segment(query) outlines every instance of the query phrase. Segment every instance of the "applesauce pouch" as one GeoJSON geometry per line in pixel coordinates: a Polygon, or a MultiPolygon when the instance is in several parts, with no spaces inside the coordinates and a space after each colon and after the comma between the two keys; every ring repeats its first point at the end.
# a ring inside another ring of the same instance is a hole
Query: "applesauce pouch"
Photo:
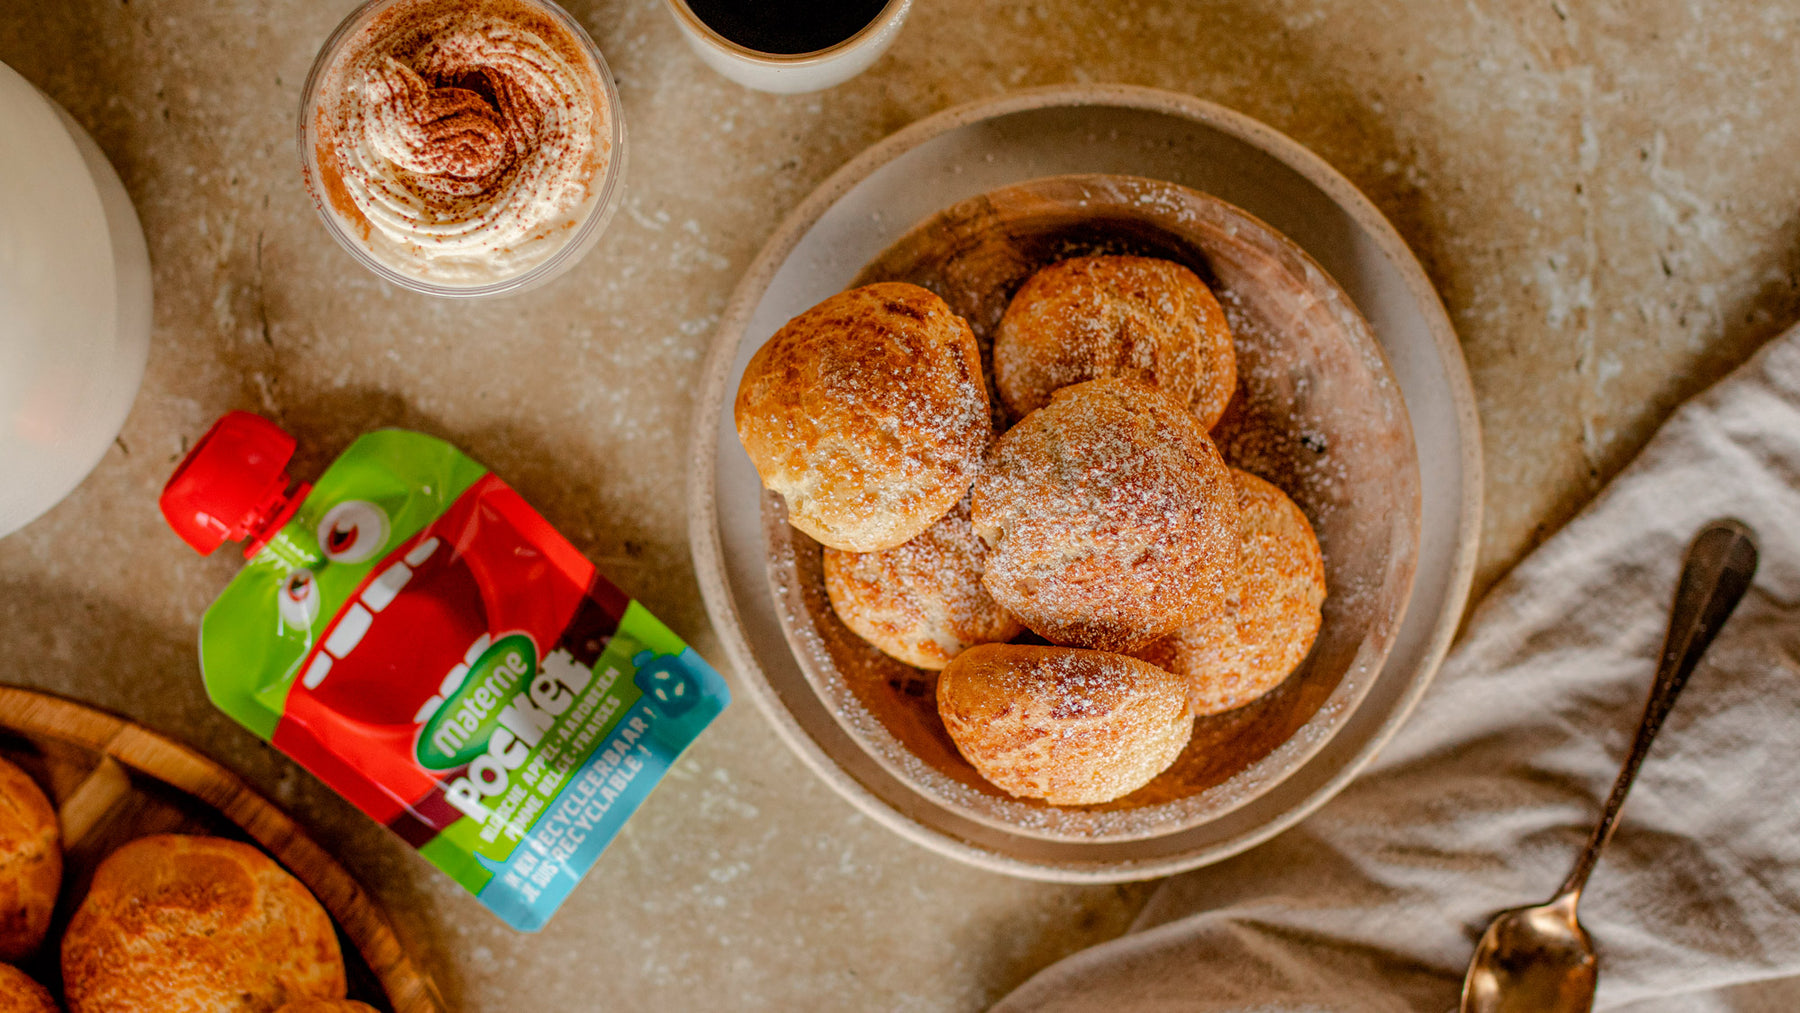
{"type": "Polygon", "coordinates": [[[407,841],[516,929],[541,928],[675,759],[730,701],[722,677],[640,604],[627,598],[505,483],[443,440],[401,430],[380,430],[357,439],[311,486],[288,487],[293,438],[259,416],[237,411],[222,418],[182,461],[161,495],[164,517],[203,555],[227,540],[248,539],[247,562],[200,622],[202,680],[216,705],[407,841]]]}

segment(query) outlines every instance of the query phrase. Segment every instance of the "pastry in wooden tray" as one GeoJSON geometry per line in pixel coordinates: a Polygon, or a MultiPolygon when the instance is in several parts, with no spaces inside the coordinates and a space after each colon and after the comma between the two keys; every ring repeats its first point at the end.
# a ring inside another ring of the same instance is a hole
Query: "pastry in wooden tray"
{"type": "MultiPolygon", "coordinates": [[[[29,948],[9,955],[31,978],[61,987],[72,1009],[143,1005],[145,976],[155,977],[158,1005],[214,1005],[204,996],[228,987],[236,1008],[259,1009],[281,1000],[286,1010],[352,1010],[430,1013],[445,1008],[436,986],[406,951],[384,912],[341,866],[286,815],[222,767],[173,739],[60,696],[0,685],[0,758],[30,782],[0,786],[8,798],[29,800],[41,790],[53,825],[49,847],[27,849],[57,856],[59,886],[44,907],[34,900],[14,908],[32,912],[29,948]],[[169,901],[146,915],[141,895],[147,889],[169,901]],[[195,935],[189,945],[170,942],[185,931],[195,935]],[[162,944],[185,947],[159,954],[162,944]],[[146,935],[145,919],[157,919],[146,935]]],[[[0,907],[6,907],[6,886],[0,882],[0,907]]]]}

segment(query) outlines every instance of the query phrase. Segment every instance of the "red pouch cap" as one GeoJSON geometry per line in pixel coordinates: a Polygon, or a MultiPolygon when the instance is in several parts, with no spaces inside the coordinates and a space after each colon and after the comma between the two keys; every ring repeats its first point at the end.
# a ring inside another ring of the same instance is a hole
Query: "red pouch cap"
{"type": "Polygon", "coordinates": [[[251,538],[244,555],[250,558],[293,516],[311,486],[303,483],[289,493],[290,478],[285,471],[295,452],[297,440],[270,421],[250,412],[234,411],[221,418],[186,455],[163,489],[158,502],[166,520],[181,538],[202,555],[209,555],[224,542],[251,538]]]}

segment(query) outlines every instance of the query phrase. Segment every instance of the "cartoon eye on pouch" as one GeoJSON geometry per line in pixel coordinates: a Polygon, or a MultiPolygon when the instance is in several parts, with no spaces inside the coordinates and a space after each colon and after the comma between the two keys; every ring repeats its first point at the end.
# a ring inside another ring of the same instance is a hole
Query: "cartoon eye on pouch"
{"type": "Polygon", "coordinates": [[[326,558],[334,563],[349,564],[361,563],[373,557],[386,543],[389,530],[388,518],[380,508],[365,500],[348,500],[333,506],[320,521],[316,534],[318,543],[326,558]]]}
{"type": "Polygon", "coordinates": [[[659,655],[650,650],[644,650],[634,656],[631,663],[638,668],[632,682],[650,699],[653,708],[665,717],[676,717],[691,709],[699,700],[699,687],[692,676],[678,667],[679,655],[659,655]]]}
{"type": "Polygon", "coordinates": [[[320,610],[320,594],[313,571],[302,568],[293,571],[286,577],[277,593],[278,613],[283,623],[290,627],[303,630],[311,627],[317,618],[320,610]]]}

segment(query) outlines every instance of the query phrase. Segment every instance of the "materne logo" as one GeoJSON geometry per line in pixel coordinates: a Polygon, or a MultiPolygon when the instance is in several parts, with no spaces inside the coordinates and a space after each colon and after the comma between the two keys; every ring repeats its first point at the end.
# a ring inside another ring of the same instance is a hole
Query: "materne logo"
{"type": "Polygon", "coordinates": [[[512,772],[525,764],[557,717],[566,712],[591,681],[594,673],[563,650],[551,651],[539,673],[533,641],[522,633],[512,633],[492,642],[484,635],[445,679],[438,696],[421,709],[422,725],[415,748],[415,758],[425,769],[443,771],[467,765],[467,772],[445,785],[445,801],[480,824],[491,815],[485,800],[503,795],[511,784],[512,772]]]}

